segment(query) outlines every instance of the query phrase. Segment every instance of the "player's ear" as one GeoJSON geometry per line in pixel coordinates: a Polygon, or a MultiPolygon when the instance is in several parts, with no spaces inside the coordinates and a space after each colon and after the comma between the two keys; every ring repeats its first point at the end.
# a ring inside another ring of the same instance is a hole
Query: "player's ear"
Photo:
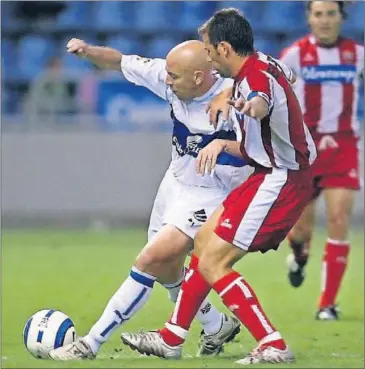
{"type": "Polygon", "coordinates": [[[204,72],[202,71],[195,71],[194,73],[194,77],[196,85],[201,85],[203,82],[204,76],[204,72]]]}
{"type": "Polygon", "coordinates": [[[232,47],[229,43],[225,41],[221,41],[218,45],[217,48],[218,54],[222,55],[227,58],[231,53],[232,51],[232,47]]]}

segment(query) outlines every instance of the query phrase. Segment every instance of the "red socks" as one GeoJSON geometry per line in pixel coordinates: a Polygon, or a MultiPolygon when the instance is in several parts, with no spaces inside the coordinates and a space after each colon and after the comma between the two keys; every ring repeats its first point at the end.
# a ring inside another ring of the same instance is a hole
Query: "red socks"
{"type": "Polygon", "coordinates": [[[347,265],[347,259],[350,246],[348,242],[331,240],[327,240],[326,246],[322,264],[322,294],[319,303],[319,308],[327,307],[335,304],[336,297],[340,287],[347,265]]]}
{"type": "MultiPolygon", "coordinates": [[[[282,350],[287,347],[281,336],[272,325],[262,309],[254,292],[248,283],[236,272],[231,272],[222,278],[213,285],[213,289],[220,295],[224,303],[239,319],[243,323],[260,345],[270,345],[282,350]]],[[[159,331],[164,341],[171,346],[176,346],[182,344],[185,340],[192,321],[203,301],[208,294],[211,288],[198,271],[198,258],[193,255],[178,297],[174,312],[166,324],[166,328],[159,331]]]]}
{"type": "Polygon", "coordinates": [[[198,258],[192,254],[188,272],[187,271],[178,296],[174,311],[164,329],[160,330],[160,334],[166,343],[172,346],[175,346],[183,343],[187,335],[187,333],[194,318],[205,298],[207,296],[211,289],[210,285],[205,280],[198,271],[198,258]]]}
{"type": "Polygon", "coordinates": [[[254,292],[249,284],[243,279],[239,273],[235,272],[231,272],[222,278],[213,285],[213,289],[218,293],[227,307],[234,313],[250,332],[255,339],[259,342],[266,338],[264,341],[272,343],[279,349],[285,349],[286,346],[280,335],[269,321],[262,308],[254,292]],[[268,339],[270,335],[271,339],[268,339]]]}

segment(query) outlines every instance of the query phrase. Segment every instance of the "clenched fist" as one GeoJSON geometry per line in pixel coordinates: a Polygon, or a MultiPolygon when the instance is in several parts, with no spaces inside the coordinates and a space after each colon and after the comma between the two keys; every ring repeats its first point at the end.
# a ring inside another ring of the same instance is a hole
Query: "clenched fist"
{"type": "Polygon", "coordinates": [[[72,38],[67,44],[67,52],[74,54],[81,57],[86,55],[86,51],[88,47],[88,44],[83,40],[75,38],[72,38]]]}

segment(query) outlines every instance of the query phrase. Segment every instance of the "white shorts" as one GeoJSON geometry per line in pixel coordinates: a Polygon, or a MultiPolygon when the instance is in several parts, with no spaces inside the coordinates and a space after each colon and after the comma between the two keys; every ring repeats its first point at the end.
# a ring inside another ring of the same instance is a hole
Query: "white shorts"
{"type": "MultiPolygon", "coordinates": [[[[216,188],[204,188],[182,184],[173,176],[172,172],[168,169],[159,187],[154,203],[150,218],[150,222],[148,232],[148,241],[165,225],[169,224],[174,226],[193,239],[201,227],[207,219],[223,202],[231,190],[216,188]]],[[[252,171],[249,169],[244,171],[246,179],[252,171]]],[[[242,169],[240,175],[241,179],[240,183],[242,183],[242,169]]]]}

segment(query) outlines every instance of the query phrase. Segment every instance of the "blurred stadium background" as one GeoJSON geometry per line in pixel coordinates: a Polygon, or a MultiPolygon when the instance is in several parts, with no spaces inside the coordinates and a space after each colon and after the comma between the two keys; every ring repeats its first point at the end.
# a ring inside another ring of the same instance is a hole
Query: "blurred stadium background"
{"type": "MultiPolygon", "coordinates": [[[[231,6],[242,9],[252,24],[256,37],[256,48],[277,57],[282,49],[307,32],[304,1],[222,1],[216,2],[194,1],[165,2],[147,1],[132,2],[128,1],[51,1],[1,1],[1,32],[2,92],[1,96],[2,134],[2,227],[91,227],[99,229],[146,223],[154,196],[170,157],[170,133],[169,110],[167,105],[147,91],[127,83],[121,74],[104,72],[65,52],[66,42],[73,37],[82,38],[91,43],[113,47],[126,54],[138,54],[151,57],[164,57],[173,46],[182,41],[198,37],[196,28],[216,10],[231,6]]],[[[349,18],[343,26],[343,34],[364,43],[364,2],[355,2],[348,8],[349,18]]],[[[363,192],[360,192],[356,206],[354,221],[363,225],[363,192]]],[[[357,112],[363,121],[363,93],[357,112]]],[[[320,208],[320,218],[323,223],[323,202],[320,208]]]]}

